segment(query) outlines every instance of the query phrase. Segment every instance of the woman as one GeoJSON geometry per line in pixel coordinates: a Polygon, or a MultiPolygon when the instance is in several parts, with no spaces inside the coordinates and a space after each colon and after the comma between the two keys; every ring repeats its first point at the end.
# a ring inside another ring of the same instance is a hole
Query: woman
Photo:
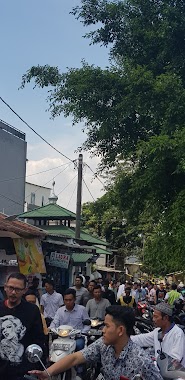
{"type": "Polygon", "coordinates": [[[22,357],[24,350],[24,346],[19,342],[23,337],[26,331],[26,327],[24,327],[19,319],[11,315],[0,317],[1,344],[0,345],[0,355],[1,359],[5,359],[11,361],[9,362],[19,363],[22,361],[22,357]]]}

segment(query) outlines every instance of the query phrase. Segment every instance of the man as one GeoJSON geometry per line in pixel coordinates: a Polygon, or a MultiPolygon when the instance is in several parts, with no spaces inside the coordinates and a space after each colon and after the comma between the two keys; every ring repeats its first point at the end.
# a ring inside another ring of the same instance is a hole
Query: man
{"type": "MultiPolygon", "coordinates": [[[[25,300],[30,303],[38,306],[39,307],[37,304],[37,298],[35,294],[34,290],[32,290],[29,288],[26,292],[24,296],[25,300]]],[[[43,314],[41,312],[41,316],[43,327],[43,331],[45,333],[43,334],[47,336],[48,334],[48,330],[45,318],[43,314]]]]}
{"type": "Polygon", "coordinates": [[[59,307],[63,305],[63,298],[61,294],[56,292],[54,289],[54,283],[52,280],[48,279],[45,282],[45,287],[46,293],[41,296],[40,304],[41,306],[41,312],[43,313],[46,320],[47,326],[49,327],[55,315],[55,314],[59,307]]]}
{"type": "MultiPolygon", "coordinates": [[[[85,332],[89,331],[90,327],[90,326],[85,325],[84,327],[83,322],[84,321],[89,319],[89,318],[88,314],[84,306],[76,304],[76,294],[74,289],[69,288],[65,291],[64,296],[64,306],[60,307],[56,313],[54,318],[52,322],[51,321],[50,329],[59,327],[61,325],[69,325],[73,327],[74,329],[78,329],[85,333],[85,332]]],[[[83,348],[84,346],[84,338],[82,337],[83,338],[78,338],[76,342],[76,349],[79,350],[83,348]]]]}
{"type": "Polygon", "coordinates": [[[131,292],[131,294],[135,299],[137,287],[137,282],[134,282],[131,292]]]}
{"type": "Polygon", "coordinates": [[[166,295],[166,290],[164,288],[164,284],[161,282],[159,286],[156,291],[156,295],[157,303],[163,302],[166,295]]]}
{"type": "Polygon", "coordinates": [[[102,291],[105,291],[105,289],[103,285],[103,280],[102,276],[98,271],[99,275],[97,277],[96,281],[97,285],[99,285],[100,286],[102,291]]]}
{"type": "Polygon", "coordinates": [[[165,302],[166,302],[170,305],[172,306],[175,300],[180,299],[184,300],[183,299],[183,297],[177,290],[177,285],[174,283],[172,283],[171,287],[171,291],[166,294],[165,298],[165,302]]]}
{"type": "Polygon", "coordinates": [[[120,297],[120,296],[124,294],[125,288],[125,282],[124,282],[121,284],[120,285],[118,289],[117,296],[117,301],[120,297]]]}
{"type": "MultiPolygon", "coordinates": [[[[83,325],[83,321],[88,320],[89,318],[88,314],[84,306],[76,304],[75,305],[76,298],[76,294],[74,289],[68,289],[65,291],[64,296],[64,306],[58,309],[56,313],[55,317],[50,326],[50,329],[59,327],[61,325],[69,325],[76,329],[80,330],[82,333],[86,333],[90,329],[90,325],[83,325]]],[[[85,344],[85,340],[83,336],[76,339],[76,351],[82,350],[85,344]]],[[[77,369],[77,373],[80,378],[80,375],[83,371],[83,367],[78,365],[77,369]]]]}
{"type": "Polygon", "coordinates": [[[132,341],[136,343],[142,347],[154,347],[155,351],[155,357],[157,358],[158,354],[158,350],[162,349],[166,354],[179,361],[184,360],[184,354],[185,340],[183,331],[176,325],[172,321],[172,308],[164,302],[156,305],[154,310],[153,317],[153,321],[156,327],[153,331],[145,334],[141,334],[131,337],[132,341]],[[159,342],[158,335],[160,328],[162,333],[162,343],[159,342]]]}
{"type": "Polygon", "coordinates": [[[33,291],[35,293],[36,299],[37,297],[39,304],[40,302],[40,294],[38,289],[39,283],[39,279],[38,277],[34,277],[32,281],[32,285],[28,287],[30,288],[29,289],[33,291]]]}
{"type": "Polygon", "coordinates": [[[121,296],[118,301],[117,303],[118,305],[130,307],[135,308],[136,306],[135,298],[131,295],[131,289],[128,287],[126,287],[125,290],[125,295],[121,296]]]}
{"type": "Polygon", "coordinates": [[[108,299],[108,301],[109,301],[111,305],[115,305],[116,304],[116,300],[114,292],[109,288],[109,280],[107,279],[105,280],[104,280],[103,284],[104,288],[104,292],[102,293],[102,297],[106,299],[108,299]]]}
{"type": "Polygon", "coordinates": [[[5,380],[23,380],[23,378],[29,369],[36,368],[33,364],[29,363],[24,354],[26,347],[33,343],[38,344],[44,349],[44,337],[42,323],[40,313],[37,306],[28,303],[22,299],[26,289],[26,277],[19,273],[13,273],[8,276],[5,286],[5,290],[7,298],[6,300],[0,303],[0,379],[5,380]]]}
{"type": "Polygon", "coordinates": [[[109,306],[110,306],[110,302],[106,299],[103,299],[102,296],[102,291],[100,285],[96,285],[94,288],[93,293],[93,299],[92,299],[87,302],[86,309],[91,319],[99,319],[103,321],[105,317],[106,308],[109,306]]]}
{"type": "Polygon", "coordinates": [[[75,285],[70,288],[74,289],[76,292],[76,304],[81,304],[82,294],[83,296],[83,294],[87,296],[88,295],[88,291],[87,290],[82,284],[83,284],[83,280],[81,276],[79,275],[80,276],[76,276],[75,281],[75,285]]]}
{"type": "Polygon", "coordinates": [[[154,305],[157,303],[156,300],[157,302],[156,297],[156,289],[155,291],[154,286],[153,284],[149,284],[148,287],[148,294],[147,298],[150,305],[154,305]]]}
{"type": "Polygon", "coordinates": [[[91,280],[88,285],[87,290],[87,292],[84,292],[82,295],[80,304],[84,306],[86,306],[86,305],[88,301],[88,300],[93,298],[93,291],[96,284],[97,283],[93,280],[91,280]]]}
{"type": "Polygon", "coordinates": [[[137,304],[139,300],[140,301],[145,300],[146,296],[146,291],[143,287],[142,289],[140,282],[139,284],[138,282],[135,296],[135,300],[137,304]]]}
{"type": "MultiPolygon", "coordinates": [[[[129,339],[129,337],[133,329],[135,320],[133,310],[126,307],[125,308],[115,305],[107,308],[107,313],[105,319],[105,326],[103,330],[103,338],[99,339],[81,351],[68,356],[62,359],[50,367],[48,369],[49,374],[53,376],[74,366],[87,362],[99,362],[101,363],[105,380],[120,380],[120,376],[122,375],[130,379],[134,378],[135,375],[141,375],[143,380],[163,380],[157,368],[154,364],[149,356],[138,346],[129,339]]],[[[49,375],[44,371],[32,371],[32,373],[36,374],[40,380],[47,380],[49,375]]]]}

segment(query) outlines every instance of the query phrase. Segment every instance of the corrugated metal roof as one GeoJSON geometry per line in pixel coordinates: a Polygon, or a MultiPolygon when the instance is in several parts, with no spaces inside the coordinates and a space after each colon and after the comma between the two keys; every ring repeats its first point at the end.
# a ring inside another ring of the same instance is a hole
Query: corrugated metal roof
{"type": "Polygon", "coordinates": [[[112,253],[112,251],[100,248],[101,247],[95,247],[96,251],[96,253],[101,254],[99,255],[104,254],[109,255],[107,254],[111,255],[112,253]]]}
{"type": "Polygon", "coordinates": [[[117,270],[113,268],[104,266],[97,265],[97,270],[102,271],[108,272],[119,273],[123,273],[124,271],[125,270],[120,271],[122,270],[117,270]]]}
{"type": "Polygon", "coordinates": [[[35,209],[31,211],[26,212],[19,215],[19,218],[30,219],[48,219],[48,220],[53,218],[53,220],[62,219],[62,218],[70,220],[75,220],[76,218],[76,214],[71,211],[64,208],[56,204],[49,204],[35,209]]]}
{"type": "Polygon", "coordinates": [[[20,236],[21,237],[27,237],[34,236],[43,237],[47,234],[46,231],[31,225],[18,220],[9,220],[7,215],[0,213],[0,231],[12,232],[20,236]]]}
{"type": "Polygon", "coordinates": [[[80,253],[73,253],[72,256],[73,261],[74,259],[74,263],[84,263],[88,261],[88,259],[92,258],[93,255],[92,254],[80,253]]]}
{"type": "MultiPolygon", "coordinates": [[[[43,226],[43,230],[44,228],[49,234],[60,235],[67,237],[69,237],[75,239],[75,228],[71,227],[70,228],[62,225],[60,226],[43,226]]],[[[89,242],[93,244],[102,245],[106,246],[107,245],[109,244],[105,242],[105,241],[88,234],[86,232],[82,231],[81,231],[79,240],[84,240],[89,242]]]]}

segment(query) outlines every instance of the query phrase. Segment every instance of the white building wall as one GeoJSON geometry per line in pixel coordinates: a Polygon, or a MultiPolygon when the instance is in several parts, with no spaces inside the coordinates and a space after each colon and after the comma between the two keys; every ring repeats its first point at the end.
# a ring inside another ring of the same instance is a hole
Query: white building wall
{"type": "Polygon", "coordinates": [[[29,211],[29,210],[34,208],[38,206],[39,207],[46,205],[49,202],[48,199],[50,195],[51,189],[49,188],[37,185],[27,182],[26,181],[25,188],[25,211],[29,211]]]}

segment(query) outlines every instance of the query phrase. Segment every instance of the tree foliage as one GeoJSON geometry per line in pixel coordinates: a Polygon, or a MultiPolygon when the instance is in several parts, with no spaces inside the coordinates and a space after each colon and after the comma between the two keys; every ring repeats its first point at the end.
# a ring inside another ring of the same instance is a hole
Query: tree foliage
{"type": "Polygon", "coordinates": [[[34,78],[36,86],[44,87],[48,85],[50,110],[54,118],[62,113],[66,116],[72,115],[74,125],[82,120],[88,137],[82,148],[91,151],[101,157],[102,168],[116,167],[114,179],[107,194],[93,204],[85,205],[83,210],[89,227],[105,237],[116,247],[139,247],[141,243],[140,235],[144,241],[145,253],[145,264],[150,272],[163,273],[172,269],[180,269],[184,263],[183,252],[185,237],[181,223],[184,223],[184,214],[181,210],[185,200],[185,111],[185,3],[181,0],[128,0],[124,1],[94,0],[81,0],[81,5],[73,9],[72,13],[86,26],[92,27],[92,32],[86,34],[93,44],[100,43],[110,48],[111,66],[105,69],[83,62],[81,68],[70,68],[64,73],[60,73],[57,67],[43,66],[34,66],[22,77],[22,88],[34,78]],[[125,161],[130,166],[130,170],[125,170],[125,161]]]}

